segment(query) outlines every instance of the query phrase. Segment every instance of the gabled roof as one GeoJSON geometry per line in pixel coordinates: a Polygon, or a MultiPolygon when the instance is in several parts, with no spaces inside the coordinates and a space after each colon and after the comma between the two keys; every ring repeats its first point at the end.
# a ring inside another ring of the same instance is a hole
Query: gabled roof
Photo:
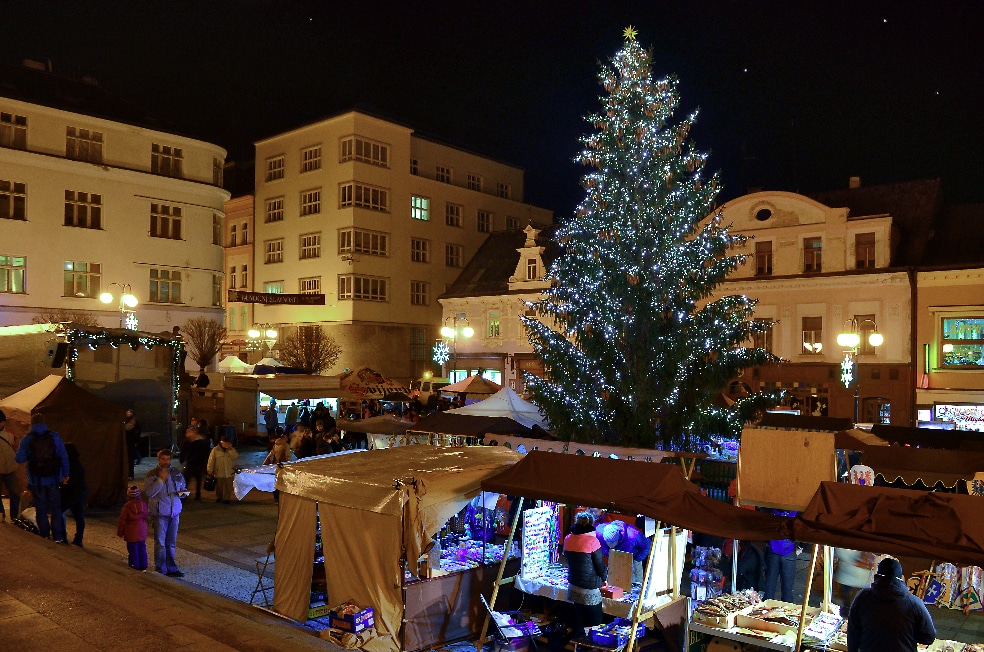
{"type": "Polygon", "coordinates": [[[934,237],[927,245],[926,256],[923,262],[923,267],[973,265],[984,264],[984,204],[947,206],[937,220],[934,237]]]}
{"type": "Polygon", "coordinates": [[[934,221],[941,206],[941,179],[930,179],[870,186],[863,186],[810,194],[806,196],[834,209],[844,207],[849,209],[849,219],[878,215],[891,215],[900,237],[897,243],[893,242],[891,267],[917,266],[925,263],[928,242],[934,235],[934,221]]]}
{"type": "MultiPolygon", "coordinates": [[[[526,240],[526,233],[519,229],[492,232],[441,298],[505,295],[509,293],[509,279],[515,272],[520,256],[518,249],[522,248],[526,240]]],[[[560,225],[544,226],[536,238],[537,245],[545,247],[542,257],[544,266],[548,268],[560,253],[560,248],[554,238],[560,225]]]]}

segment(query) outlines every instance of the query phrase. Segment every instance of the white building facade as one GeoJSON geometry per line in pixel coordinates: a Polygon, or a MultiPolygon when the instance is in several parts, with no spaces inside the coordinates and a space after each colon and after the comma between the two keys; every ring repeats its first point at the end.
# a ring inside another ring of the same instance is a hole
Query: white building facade
{"type": "MultiPolygon", "coordinates": [[[[90,313],[105,327],[118,327],[124,316],[117,301],[124,287],[140,301],[135,311],[139,330],[154,332],[170,331],[195,316],[222,320],[223,203],[230,195],[221,187],[225,150],[216,145],[150,127],[127,104],[116,119],[85,113],[88,98],[106,99],[93,82],[58,78],[42,70],[0,69],[0,77],[15,83],[0,87],[0,242],[0,325],[26,324],[41,314],[68,310],[90,313]],[[57,89],[56,99],[77,98],[78,110],[68,110],[20,91],[28,86],[57,89]],[[113,292],[114,302],[106,306],[99,299],[101,292],[113,292]]],[[[99,104],[99,115],[114,115],[114,105],[99,104]]]]}

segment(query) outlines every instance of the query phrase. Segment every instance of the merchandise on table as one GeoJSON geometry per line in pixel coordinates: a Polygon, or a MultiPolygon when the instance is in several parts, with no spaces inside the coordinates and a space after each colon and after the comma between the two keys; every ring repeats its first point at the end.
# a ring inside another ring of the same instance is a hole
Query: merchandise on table
{"type": "Polygon", "coordinates": [[[694,547],[693,558],[694,567],[691,571],[690,581],[691,585],[691,598],[697,601],[701,601],[722,595],[724,591],[724,574],[718,567],[722,557],[720,548],[712,547],[699,547],[694,547]]]}
{"type": "Polygon", "coordinates": [[[759,594],[753,590],[747,590],[733,594],[723,594],[700,602],[694,609],[693,620],[709,626],[725,628],[734,627],[736,618],[739,613],[761,602],[759,594]]]}

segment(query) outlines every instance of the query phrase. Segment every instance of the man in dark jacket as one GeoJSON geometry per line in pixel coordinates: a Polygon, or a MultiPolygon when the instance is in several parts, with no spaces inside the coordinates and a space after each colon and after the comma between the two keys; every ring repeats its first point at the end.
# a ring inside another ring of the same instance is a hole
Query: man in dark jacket
{"type": "Polygon", "coordinates": [[[862,589],[855,599],[849,612],[847,638],[849,652],[916,652],[918,644],[929,645],[935,641],[936,631],[931,617],[923,601],[909,593],[902,576],[902,569],[898,560],[888,557],[880,562],[870,588],[862,589]]]}
{"type": "Polygon", "coordinates": [[[66,540],[64,516],[61,507],[61,485],[69,483],[69,459],[62,440],[58,433],[49,430],[39,415],[33,415],[30,432],[21,440],[15,458],[18,463],[28,463],[28,489],[30,490],[35,508],[39,534],[44,538],[48,538],[50,534],[56,543],[66,540]],[[36,445],[35,440],[39,442],[47,440],[44,446],[36,445]]]}

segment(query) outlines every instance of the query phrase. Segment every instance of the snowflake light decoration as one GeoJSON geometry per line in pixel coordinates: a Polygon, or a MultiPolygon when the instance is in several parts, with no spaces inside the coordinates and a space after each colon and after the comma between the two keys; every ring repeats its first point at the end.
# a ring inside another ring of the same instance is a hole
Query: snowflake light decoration
{"type": "Polygon", "coordinates": [[[443,365],[450,359],[450,349],[446,342],[441,341],[435,344],[433,348],[433,360],[437,363],[443,365]]]}
{"type": "Polygon", "coordinates": [[[847,353],[841,364],[841,380],[846,388],[850,387],[853,377],[854,362],[851,353],[847,353]]]}

